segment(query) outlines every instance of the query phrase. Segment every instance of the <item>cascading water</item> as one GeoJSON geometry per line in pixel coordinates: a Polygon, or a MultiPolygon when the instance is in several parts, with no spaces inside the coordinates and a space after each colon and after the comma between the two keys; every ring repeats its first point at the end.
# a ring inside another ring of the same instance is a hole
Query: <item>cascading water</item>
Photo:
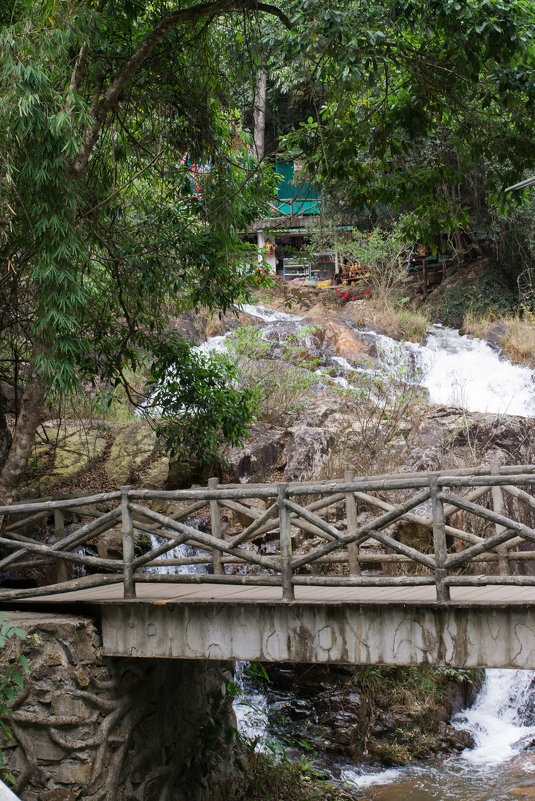
{"type": "MultiPolygon", "coordinates": [[[[190,573],[195,574],[208,572],[205,564],[189,564],[184,565],[166,565],[150,566],[145,568],[145,572],[149,572],[167,574],[185,574],[190,573]]],[[[157,558],[160,560],[184,559],[202,555],[203,552],[187,544],[181,544],[162,554],[157,558]]],[[[161,546],[166,540],[160,536],[150,533],[151,549],[155,549],[161,546]]]]}
{"type": "Polygon", "coordinates": [[[513,364],[483,340],[462,335],[456,330],[436,325],[430,327],[424,344],[400,343],[386,336],[370,332],[366,333],[376,341],[380,361],[394,368],[399,359],[400,349],[414,366],[416,379],[429,393],[430,403],[459,407],[468,411],[527,416],[535,417],[535,371],[523,366],[513,364]]]}
{"type": "Polygon", "coordinates": [[[273,310],[260,306],[248,304],[244,304],[239,307],[239,311],[268,323],[281,322],[301,322],[302,318],[301,316],[293,315],[286,313],[273,310]]]}
{"type": "Polygon", "coordinates": [[[377,773],[361,773],[346,767],[342,772],[342,777],[348,784],[360,789],[367,788],[368,796],[375,801],[481,801],[511,801],[513,797],[535,798],[535,755],[531,749],[535,732],[535,716],[532,708],[535,671],[488,670],[484,684],[474,705],[456,716],[452,722],[457,727],[469,731],[475,740],[475,748],[464,750],[461,755],[444,760],[377,773]]]}
{"type": "Polygon", "coordinates": [[[535,736],[535,721],[531,714],[532,724],[527,724],[529,700],[535,680],[535,671],[523,670],[495,670],[487,670],[485,681],[476,701],[471,708],[460,713],[453,721],[455,726],[470,731],[476,742],[476,748],[463,752],[463,759],[477,765],[491,764],[496,765],[508,761],[522,751],[535,736]]]}
{"type": "Polygon", "coordinates": [[[263,751],[267,737],[268,719],[268,703],[266,695],[260,687],[255,687],[247,675],[248,662],[241,661],[235,664],[234,680],[236,687],[236,696],[233,706],[236,717],[238,731],[242,736],[255,745],[255,750],[263,751]]]}

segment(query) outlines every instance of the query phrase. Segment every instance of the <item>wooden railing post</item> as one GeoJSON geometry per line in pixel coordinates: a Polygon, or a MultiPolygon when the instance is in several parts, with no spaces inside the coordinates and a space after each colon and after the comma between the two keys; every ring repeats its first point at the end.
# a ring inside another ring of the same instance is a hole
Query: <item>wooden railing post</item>
{"type": "MultiPolygon", "coordinates": [[[[221,538],[221,519],[220,508],[218,500],[211,500],[210,503],[211,527],[212,534],[214,537],[221,538]]],[[[222,561],[222,554],[219,550],[214,548],[212,552],[213,567],[215,576],[224,574],[224,567],[222,561]]],[[[212,489],[217,487],[219,483],[218,477],[213,477],[208,480],[208,488],[212,489]]]]}
{"type": "MultiPolygon", "coordinates": [[[[60,509],[54,509],[54,526],[56,542],[57,542],[63,539],[65,535],[65,517],[64,512],[60,509]]],[[[68,580],[67,565],[64,560],[59,559],[56,564],[56,582],[61,583],[68,580]]]]}
{"type": "Polygon", "coordinates": [[[293,601],[295,597],[292,579],[292,568],[291,564],[292,552],[290,510],[284,505],[284,500],[286,495],[287,485],[279,485],[277,502],[279,513],[280,541],[282,569],[282,596],[284,601],[293,601]]]}
{"type": "MultiPolygon", "coordinates": [[[[510,567],[508,550],[504,544],[496,548],[498,559],[498,575],[510,575],[510,567]]],[[[504,497],[502,488],[496,484],[491,487],[493,510],[498,514],[505,515],[504,497]]],[[[498,534],[504,531],[505,527],[495,523],[495,531],[498,534]]],[[[493,463],[491,471],[494,475],[499,474],[499,466],[493,463]]]]}
{"type": "MultiPolygon", "coordinates": [[[[347,529],[348,535],[355,534],[357,527],[357,508],[354,493],[346,493],[345,499],[346,505],[347,529]]],[[[348,544],[349,575],[361,575],[361,570],[359,560],[359,547],[356,541],[348,544]]],[[[353,481],[355,477],[355,471],[347,470],[344,475],[344,480],[348,483],[353,481]]]]}
{"type": "Polygon", "coordinates": [[[129,506],[128,493],[130,489],[130,485],[126,485],[121,488],[122,539],[123,549],[123,576],[124,598],[132,598],[136,597],[136,591],[133,573],[134,547],[134,536],[133,517],[129,506]]]}
{"type": "Polygon", "coordinates": [[[443,503],[439,495],[438,480],[436,476],[429,476],[429,483],[431,492],[432,510],[434,551],[436,568],[435,572],[436,590],[437,600],[441,602],[450,601],[450,591],[449,586],[444,583],[447,576],[446,562],[447,558],[447,546],[445,528],[445,520],[443,503]]]}

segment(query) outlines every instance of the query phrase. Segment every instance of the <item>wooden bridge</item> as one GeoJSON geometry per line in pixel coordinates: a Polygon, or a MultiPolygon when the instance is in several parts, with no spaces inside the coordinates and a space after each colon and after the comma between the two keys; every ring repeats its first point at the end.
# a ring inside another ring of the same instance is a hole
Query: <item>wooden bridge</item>
{"type": "Polygon", "coordinates": [[[43,500],[0,508],[4,528],[0,537],[1,604],[6,608],[79,610],[101,615],[105,649],[109,655],[278,661],[370,663],[535,668],[535,495],[535,465],[523,465],[355,478],[350,471],[341,480],[284,484],[219,485],[215,478],[204,487],[173,491],[136,490],[126,486],[117,492],[60,500],[43,500]],[[114,559],[87,554],[87,544],[111,529],[122,539],[122,558],[114,559]],[[40,570],[54,575],[46,586],[20,586],[20,581],[40,570]],[[38,527],[53,519],[46,542],[27,535],[32,522],[38,527]],[[194,555],[165,558],[177,545],[192,545],[194,555]],[[153,534],[149,551],[139,551],[139,535],[153,534]],[[188,571],[201,568],[206,572],[155,572],[147,569],[174,567],[188,571]],[[73,566],[82,566],[89,574],[73,579],[73,566]]]}

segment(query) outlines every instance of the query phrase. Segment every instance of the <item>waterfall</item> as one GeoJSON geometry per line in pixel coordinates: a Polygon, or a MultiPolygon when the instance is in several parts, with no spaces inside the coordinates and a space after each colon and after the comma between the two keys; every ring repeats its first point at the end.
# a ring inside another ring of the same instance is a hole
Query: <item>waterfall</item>
{"type": "MultiPolygon", "coordinates": [[[[193,574],[208,573],[207,565],[209,561],[209,557],[207,557],[207,564],[179,565],[171,565],[149,566],[143,569],[146,572],[169,574],[193,574]]],[[[206,552],[195,548],[187,544],[181,544],[158,556],[158,560],[190,558],[194,556],[206,556],[206,552]]],[[[165,538],[149,533],[152,551],[166,542],[165,538]]]]}
{"type": "Polygon", "coordinates": [[[456,727],[470,731],[476,742],[476,747],[463,751],[463,758],[475,764],[488,764],[492,765],[509,760],[525,749],[535,736],[535,721],[531,713],[531,725],[529,719],[530,696],[532,692],[535,679],[535,671],[523,670],[492,669],[486,671],[485,680],[477,699],[472,707],[460,713],[452,722],[456,727]]]}
{"type": "Polygon", "coordinates": [[[302,322],[302,316],[293,315],[286,313],[277,311],[260,306],[248,304],[242,304],[238,310],[248,315],[269,323],[278,322],[302,322]]]}
{"type": "MultiPolygon", "coordinates": [[[[529,754],[523,754],[535,737],[535,672],[516,670],[486,670],[484,683],[474,705],[456,716],[452,722],[457,728],[469,730],[476,746],[446,760],[400,768],[378,770],[377,766],[342,763],[336,759],[336,777],[378,798],[417,800],[432,799],[470,799],[474,801],[500,801],[509,796],[507,771],[519,760],[528,760],[529,754]],[[377,795],[373,787],[382,787],[386,795],[377,795]]],[[[405,364],[400,380],[421,386],[427,390],[431,404],[460,407],[467,411],[535,417],[535,371],[512,363],[496,349],[483,340],[462,335],[456,330],[436,325],[430,327],[424,344],[401,342],[372,331],[359,331],[359,335],[375,343],[380,368],[396,376],[400,374],[400,364],[405,364]]],[[[265,692],[246,676],[247,663],[236,663],[235,679],[237,691],[234,706],[238,730],[243,737],[255,743],[256,751],[272,751],[269,732],[269,716],[273,709],[273,694],[265,692]]],[[[238,310],[260,321],[264,337],[276,343],[290,332],[301,331],[304,317],[246,304],[238,310]]],[[[322,379],[329,367],[330,381],[350,388],[360,373],[373,374],[374,366],[352,364],[343,356],[327,354],[324,369],[317,371],[322,379]]],[[[202,353],[225,352],[230,332],[209,339],[196,349],[202,353]]],[[[205,565],[146,568],[169,573],[206,572],[205,565]]],[[[182,544],[161,558],[182,558],[202,553],[182,544]]],[[[163,540],[151,535],[152,546],[157,547],[163,540]]]]}
{"type": "Polygon", "coordinates": [[[238,733],[244,738],[255,745],[255,750],[262,751],[266,743],[268,720],[268,703],[266,695],[259,686],[255,686],[246,674],[250,662],[240,661],[235,664],[234,680],[236,687],[236,696],[233,706],[236,717],[238,733]]]}
{"type": "Polygon", "coordinates": [[[421,386],[428,390],[430,403],[453,406],[476,412],[518,415],[531,417],[535,416],[535,371],[526,367],[514,364],[502,356],[499,350],[492,348],[486,341],[459,334],[457,330],[435,325],[430,327],[424,344],[401,343],[386,336],[370,332],[365,333],[376,341],[379,360],[388,366],[394,367],[399,360],[399,348],[414,362],[421,386]]]}

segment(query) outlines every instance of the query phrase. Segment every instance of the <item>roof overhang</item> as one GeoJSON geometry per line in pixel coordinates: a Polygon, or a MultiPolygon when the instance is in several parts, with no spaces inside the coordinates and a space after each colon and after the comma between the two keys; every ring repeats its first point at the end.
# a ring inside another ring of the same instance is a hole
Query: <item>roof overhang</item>
{"type": "Polygon", "coordinates": [[[529,178],[514,185],[507,187],[505,191],[519,190],[530,186],[535,185],[535,175],[529,178]]]}

